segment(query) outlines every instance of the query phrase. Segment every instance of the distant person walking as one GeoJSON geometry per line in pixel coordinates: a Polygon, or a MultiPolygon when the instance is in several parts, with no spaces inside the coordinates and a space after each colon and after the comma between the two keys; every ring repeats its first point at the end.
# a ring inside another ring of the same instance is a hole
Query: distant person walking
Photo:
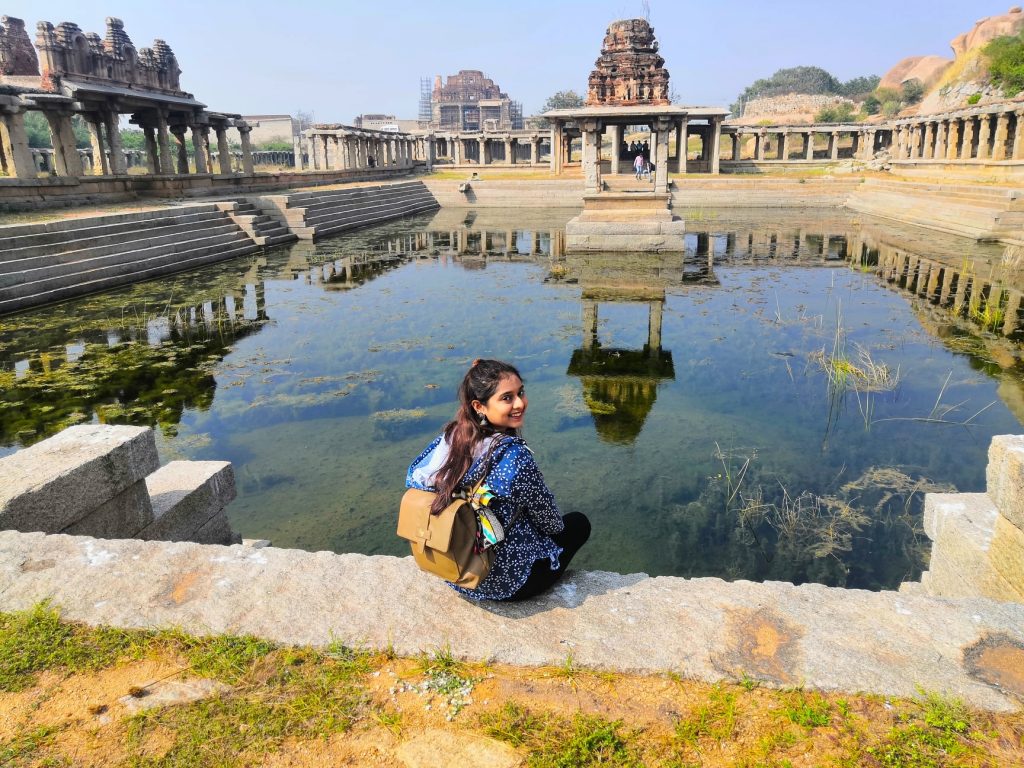
{"type": "Polygon", "coordinates": [[[645,161],[642,153],[638,153],[635,158],[633,165],[634,165],[635,179],[640,180],[645,167],[645,161]]]}

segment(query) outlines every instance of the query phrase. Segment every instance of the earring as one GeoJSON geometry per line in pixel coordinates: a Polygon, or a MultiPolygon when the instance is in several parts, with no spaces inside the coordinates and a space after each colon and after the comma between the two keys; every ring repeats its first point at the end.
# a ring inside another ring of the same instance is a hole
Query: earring
{"type": "Polygon", "coordinates": [[[487,426],[488,422],[486,415],[483,413],[479,413],[479,422],[481,427],[487,426]]]}

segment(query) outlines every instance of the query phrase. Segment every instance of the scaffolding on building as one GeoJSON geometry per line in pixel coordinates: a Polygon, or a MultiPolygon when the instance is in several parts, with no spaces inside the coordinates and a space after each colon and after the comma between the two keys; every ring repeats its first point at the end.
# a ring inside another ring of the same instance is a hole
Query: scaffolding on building
{"type": "Polygon", "coordinates": [[[512,130],[522,130],[524,126],[523,125],[522,104],[517,101],[511,101],[509,104],[509,118],[512,130]]]}
{"type": "Polygon", "coordinates": [[[432,90],[432,82],[430,78],[420,78],[420,93],[418,115],[418,123],[420,128],[424,128],[428,127],[432,119],[432,106],[431,102],[432,90]]]}

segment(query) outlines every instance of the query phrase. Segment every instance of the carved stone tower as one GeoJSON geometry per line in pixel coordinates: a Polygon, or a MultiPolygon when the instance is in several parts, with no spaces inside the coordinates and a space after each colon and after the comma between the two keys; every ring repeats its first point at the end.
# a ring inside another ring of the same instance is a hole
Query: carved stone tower
{"type": "Polygon", "coordinates": [[[670,105],[668,82],[670,76],[664,65],[664,60],[658,53],[658,44],[655,39],[653,27],[644,19],[630,19],[613,22],[608,28],[603,43],[601,53],[589,78],[587,106],[599,106],[670,105]]]}

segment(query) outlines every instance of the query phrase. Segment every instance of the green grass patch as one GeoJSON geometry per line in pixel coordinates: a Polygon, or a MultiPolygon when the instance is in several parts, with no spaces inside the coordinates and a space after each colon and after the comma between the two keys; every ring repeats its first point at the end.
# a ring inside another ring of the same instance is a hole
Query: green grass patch
{"type": "Polygon", "coordinates": [[[43,726],[23,734],[19,734],[10,740],[0,741],[0,766],[7,766],[28,765],[39,750],[50,745],[59,731],[56,726],[43,726]]]}
{"type": "Polygon", "coordinates": [[[615,766],[630,768],[643,766],[636,748],[631,744],[637,734],[622,732],[623,722],[578,713],[569,719],[549,713],[537,714],[514,702],[508,702],[499,710],[481,715],[480,724],[487,735],[528,751],[527,765],[531,768],[584,768],[588,766],[615,766]]]}
{"type": "Polygon", "coordinates": [[[31,686],[39,673],[45,670],[61,670],[69,673],[96,670],[113,665],[123,658],[138,658],[142,656],[149,641],[146,633],[106,628],[89,628],[82,625],[62,621],[57,611],[45,602],[28,610],[14,613],[0,613],[0,691],[19,691],[31,686]]]}
{"type": "Polygon", "coordinates": [[[736,694],[719,685],[715,685],[709,692],[707,701],[697,706],[690,716],[677,722],[674,729],[677,740],[687,745],[694,745],[702,739],[711,739],[718,742],[731,738],[735,730],[737,713],[736,694]]]}
{"type": "Polygon", "coordinates": [[[817,693],[807,693],[803,691],[794,691],[784,697],[784,715],[793,723],[809,729],[827,726],[831,721],[831,705],[824,697],[817,693]]]}
{"type": "Polygon", "coordinates": [[[176,629],[158,634],[157,639],[182,655],[195,675],[202,677],[214,678],[229,684],[237,683],[248,675],[259,661],[276,648],[272,643],[250,636],[226,636],[194,637],[176,629]]]}

